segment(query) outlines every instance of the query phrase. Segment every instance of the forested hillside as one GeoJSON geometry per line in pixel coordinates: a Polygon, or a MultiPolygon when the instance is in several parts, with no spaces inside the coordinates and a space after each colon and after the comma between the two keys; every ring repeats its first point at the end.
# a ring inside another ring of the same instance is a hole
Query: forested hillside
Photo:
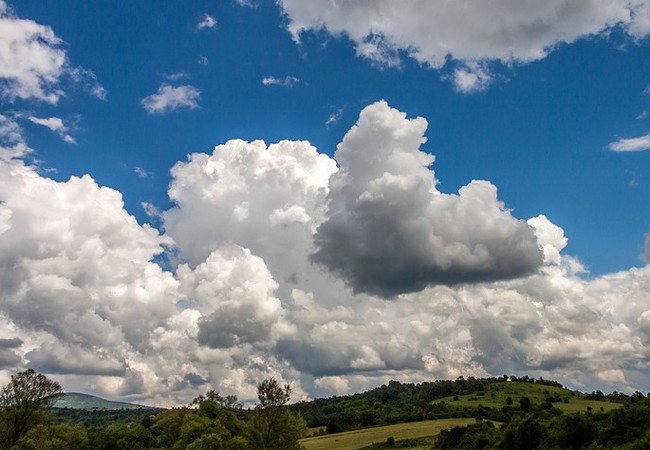
{"type": "MultiPolygon", "coordinates": [[[[394,381],[363,393],[289,404],[291,388],[270,378],[258,386],[259,405],[246,410],[235,396],[222,396],[214,390],[198,397],[188,406],[171,409],[99,409],[50,408],[60,396],[60,385],[29,369],[14,376],[0,396],[0,450],[41,450],[56,449],[95,450],[162,449],[287,450],[303,448],[300,439],[309,436],[319,436],[386,425],[419,422],[417,439],[396,440],[392,435],[378,443],[373,437],[381,433],[363,433],[368,439],[359,441],[359,447],[378,448],[494,448],[521,449],[548,448],[608,448],[630,444],[630,448],[650,448],[650,400],[638,391],[630,395],[615,392],[606,395],[599,391],[583,393],[566,389],[558,382],[527,377],[460,378],[411,384],[394,381]]],[[[344,440],[333,439],[322,442],[331,449],[344,440]]],[[[317,445],[314,440],[305,440],[304,445],[317,445]]],[[[394,429],[407,436],[404,427],[394,429]]]]}
{"type": "Polygon", "coordinates": [[[474,417],[505,422],[521,410],[520,400],[531,409],[538,408],[560,413],[577,411],[598,410],[608,411],[641,394],[637,393],[632,396],[616,393],[605,395],[600,392],[586,394],[564,388],[557,381],[503,375],[505,376],[488,378],[460,377],[455,380],[439,380],[417,384],[401,383],[394,381],[363,393],[327,398],[294,404],[289,407],[303,416],[309,427],[324,427],[327,432],[337,432],[361,427],[453,417],[474,417]]]}

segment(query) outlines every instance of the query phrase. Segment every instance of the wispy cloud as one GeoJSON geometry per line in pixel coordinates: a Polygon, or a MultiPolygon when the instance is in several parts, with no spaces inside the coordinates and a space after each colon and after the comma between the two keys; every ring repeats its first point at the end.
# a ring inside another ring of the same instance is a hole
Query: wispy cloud
{"type": "Polygon", "coordinates": [[[197,31],[216,28],[217,24],[217,22],[215,18],[206,13],[197,23],[196,26],[197,31]]]}
{"type": "Polygon", "coordinates": [[[189,78],[190,76],[188,73],[181,71],[165,75],[167,79],[171,81],[178,81],[180,80],[189,78]]]}
{"type": "Polygon", "coordinates": [[[339,120],[343,111],[343,108],[338,108],[337,110],[331,113],[325,123],[325,125],[331,125],[337,123],[339,120]]]}
{"type": "Polygon", "coordinates": [[[64,123],[62,119],[57,117],[43,118],[38,118],[33,116],[29,116],[28,120],[35,124],[43,126],[47,128],[58,135],[66,142],[72,144],[76,144],[76,140],[68,133],[68,127],[64,123]]]}
{"type": "Polygon", "coordinates": [[[608,147],[611,150],[617,152],[637,152],[650,150],[650,134],[646,134],[646,135],[634,138],[620,139],[617,141],[610,143],[608,147]]]}
{"type": "Polygon", "coordinates": [[[151,176],[151,172],[148,171],[142,168],[142,167],[137,166],[134,168],[134,172],[141,178],[146,178],[150,176],[151,176]]]}
{"type": "Polygon", "coordinates": [[[164,82],[159,88],[157,93],[144,98],[141,102],[146,111],[150,114],[164,114],[168,112],[184,108],[195,109],[199,107],[198,102],[200,95],[200,90],[190,85],[172,86],[164,82]]]}
{"type": "Polygon", "coordinates": [[[101,100],[107,100],[108,91],[99,83],[95,74],[91,70],[79,67],[69,69],[70,76],[75,82],[80,84],[88,93],[101,100]]]}
{"type": "Polygon", "coordinates": [[[292,76],[287,76],[280,78],[272,76],[262,78],[262,84],[266,86],[274,85],[278,86],[287,87],[291,87],[300,82],[301,81],[299,78],[292,76]]]}
{"type": "Polygon", "coordinates": [[[162,215],[162,211],[158,207],[153,204],[149,202],[141,202],[141,206],[147,216],[151,218],[155,218],[159,219],[162,215]]]}

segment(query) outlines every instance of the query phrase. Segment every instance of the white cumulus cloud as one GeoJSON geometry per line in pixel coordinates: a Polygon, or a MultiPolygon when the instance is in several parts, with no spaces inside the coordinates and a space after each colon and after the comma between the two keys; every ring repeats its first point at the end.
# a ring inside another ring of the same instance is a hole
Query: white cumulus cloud
{"type": "MultiPolygon", "coordinates": [[[[342,2],[326,0],[278,0],[287,18],[287,28],[297,42],[301,35],[310,31],[325,30],[336,36],[347,36],[354,44],[358,54],[380,65],[399,66],[401,58],[406,56],[432,68],[441,68],[450,60],[472,63],[483,61],[500,61],[504,63],[525,63],[543,58],[558,45],[597,35],[604,35],[617,24],[634,39],[640,39],[650,33],[650,7],[646,1],[612,0],[552,0],[541,2],[534,0],[513,1],[501,0],[486,2],[479,0],[438,2],[426,0],[408,0],[397,2],[386,0],[367,1],[355,0],[342,2]]],[[[457,88],[462,91],[461,86],[481,86],[489,80],[478,72],[461,68],[453,75],[457,88]]]]}
{"type": "Polygon", "coordinates": [[[162,114],[184,108],[195,109],[199,107],[198,102],[200,98],[200,90],[195,87],[190,85],[172,86],[163,82],[156,93],[142,99],[141,103],[145,109],[150,114],[162,114]]]}
{"type": "Polygon", "coordinates": [[[4,1],[0,0],[0,94],[9,100],[32,98],[50,103],[55,104],[64,93],[61,84],[62,78],[68,77],[74,81],[81,82],[97,97],[106,97],[105,89],[97,82],[93,73],[86,69],[71,66],[66,53],[64,43],[49,26],[39,24],[31,20],[16,17],[4,1]]]}
{"type": "Polygon", "coordinates": [[[210,29],[215,28],[217,25],[217,20],[213,17],[207,13],[197,22],[196,27],[197,30],[210,29]]]}
{"type": "Polygon", "coordinates": [[[454,70],[453,77],[453,82],[455,87],[458,92],[467,93],[474,93],[484,91],[493,83],[494,79],[493,77],[485,67],[477,64],[468,64],[463,67],[459,67],[454,70]]]}
{"type": "Polygon", "coordinates": [[[613,142],[609,144],[609,149],[616,152],[634,152],[645,151],[650,150],[650,134],[634,138],[619,139],[618,141],[613,142]]]}
{"type": "MultiPolygon", "coordinates": [[[[510,374],[552,377],[575,388],[648,391],[647,367],[650,362],[650,265],[584,280],[578,276],[579,261],[563,253],[568,241],[561,227],[542,215],[518,221],[497,198],[495,186],[486,181],[471,181],[456,194],[439,192],[431,165],[435,158],[421,149],[427,124],[378,102],[363,110],[356,125],[343,137],[333,160],[305,141],[228,141],[207,154],[195,153],[173,167],[169,193],[173,206],[164,212],[151,203],[142,206],[163,225],[164,235],[127,213],[120,192],[99,185],[88,175],[56,182],[14,157],[0,159],[0,380],[28,366],[59,379],[67,390],[83,390],[160,405],[179,405],[212,388],[254,402],[256,383],[270,376],[292,383],[297,398],[359,391],[395,380],[420,383],[423,379],[510,374]],[[163,256],[170,262],[168,271],[156,261],[163,256]],[[318,255],[319,264],[310,263],[310,255],[318,255]],[[380,281],[367,275],[380,272],[380,281]]],[[[24,141],[14,119],[0,116],[0,129],[8,152],[24,141]]]]}

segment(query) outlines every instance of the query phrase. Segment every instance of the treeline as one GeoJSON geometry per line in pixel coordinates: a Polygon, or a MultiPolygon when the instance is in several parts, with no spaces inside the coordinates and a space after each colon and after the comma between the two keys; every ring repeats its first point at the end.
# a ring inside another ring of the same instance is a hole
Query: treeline
{"type": "Polygon", "coordinates": [[[259,403],[253,410],[244,411],[234,395],[223,397],[213,391],[196,398],[190,406],[158,412],[154,410],[148,414],[132,410],[97,414],[93,412],[79,413],[68,410],[58,415],[59,420],[69,419],[75,422],[55,422],[49,410],[61,388],[57,383],[31,370],[12,376],[10,383],[0,392],[0,450],[160,450],[164,449],[183,450],[300,450],[298,440],[306,434],[305,421],[286,407],[291,391],[289,385],[282,386],[273,378],[263,381],[257,388],[259,403]]]}
{"type": "Polygon", "coordinates": [[[555,381],[525,377],[463,378],[414,384],[394,381],[363,393],[288,405],[291,389],[271,378],[258,385],[259,405],[246,411],[234,396],[224,397],[213,391],[198,397],[186,407],[163,410],[84,411],[63,408],[52,415],[48,409],[61,389],[57,383],[29,369],[12,377],[11,382],[0,393],[0,450],[153,450],[172,449],[203,450],[207,449],[228,450],[300,449],[298,440],[306,435],[307,426],[321,429],[320,433],[332,433],[365,427],[443,418],[476,418],[477,423],[469,427],[452,429],[441,433],[436,446],[443,448],[608,448],[627,444],[635,448],[649,448],[650,431],[650,401],[640,392],[628,395],[615,392],[606,396],[600,391],[584,394],[564,389],[555,381]],[[564,414],[557,406],[587,399],[624,403],[622,408],[605,414],[601,404],[588,404],[583,414],[564,414]]]}
{"type": "Polygon", "coordinates": [[[623,407],[606,413],[602,412],[576,413],[551,416],[539,410],[533,410],[525,414],[520,414],[501,426],[495,426],[492,422],[484,421],[465,427],[455,427],[449,430],[443,430],[437,438],[435,447],[442,449],[490,449],[495,448],[519,450],[551,449],[599,449],[622,448],[633,450],[650,450],[650,399],[637,395],[632,400],[627,402],[623,407]]]}
{"type": "Polygon", "coordinates": [[[460,417],[476,417],[501,421],[508,420],[509,411],[496,410],[482,407],[460,407],[455,405],[431,402],[437,399],[474,393],[484,393],[491,385],[508,381],[529,383],[562,388],[562,384],[541,378],[536,379],[526,376],[520,377],[504,375],[500,377],[477,378],[471,377],[459,377],[455,380],[439,380],[414,384],[391,381],[386,385],[361,393],[297,403],[290,406],[292,410],[302,415],[309,427],[322,427],[325,432],[332,433],[365,427],[443,418],[460,417]]]}

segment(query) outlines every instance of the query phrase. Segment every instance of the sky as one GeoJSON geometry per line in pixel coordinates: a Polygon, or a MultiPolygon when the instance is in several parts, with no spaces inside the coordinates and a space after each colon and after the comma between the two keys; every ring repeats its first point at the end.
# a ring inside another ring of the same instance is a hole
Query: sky
{"type": "Polygon", "coordinates": [[[551,378],[581,391],[650,391],[650,0],[556,0],[433,2],[425,0],[308,0],[32,1],[0,0],[0,385],[28,366],[59,381],[64,389],[159,406],[183,405],[210,388],[252,403],[257,383],[270,376],[292,385],[294,400],[358,392],[394,380],[409,382],[507,374],[551,378]]]}

